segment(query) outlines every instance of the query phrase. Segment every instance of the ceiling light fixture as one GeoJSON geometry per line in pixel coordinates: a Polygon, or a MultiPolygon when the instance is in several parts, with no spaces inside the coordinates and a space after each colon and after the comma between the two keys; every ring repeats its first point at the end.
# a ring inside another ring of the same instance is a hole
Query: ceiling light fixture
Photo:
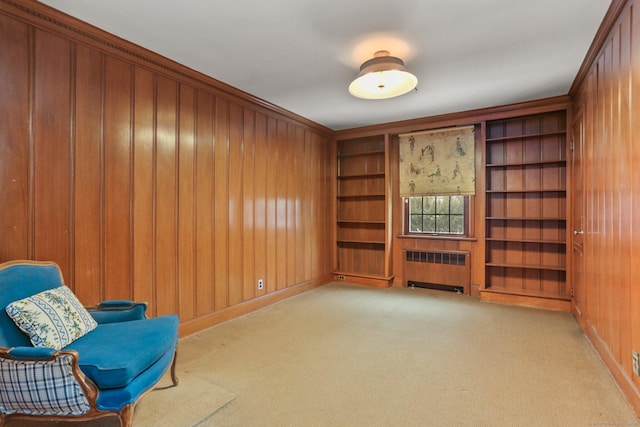
{"type": "Polygon", "coordinates": [[[360,72],[356,79],[349,86],[349,92],[354,96],[365,99],[386,99],[402,95],[407,93],[415,88],[418,81],[416,76],[406,71],[403,61],[396,57],[390,56],[389,51],[379,51],[375,53],[373,58],[364,62],[360,68],[360,72]]]}

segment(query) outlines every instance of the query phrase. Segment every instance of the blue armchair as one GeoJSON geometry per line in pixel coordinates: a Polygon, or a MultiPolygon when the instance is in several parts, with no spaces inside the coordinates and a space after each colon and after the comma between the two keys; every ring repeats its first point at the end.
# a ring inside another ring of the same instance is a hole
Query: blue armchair
{"type": "Polygon", "coordinates": [[[53,420],[85,420],[117,415],[122,426],[131,426],[134,407],[139,398],[152,389],[170,367],[173,386],[177,385],[175,369],[179,322],[177,316],[169,315],[146,319],[146,304],[127,301],[107,301],[92,309],[85,310],[65,285],[59,268],[54,262],[12,261],[0,264],[0,383],[0,427],[10,420],[26,419],[53,420]]]}

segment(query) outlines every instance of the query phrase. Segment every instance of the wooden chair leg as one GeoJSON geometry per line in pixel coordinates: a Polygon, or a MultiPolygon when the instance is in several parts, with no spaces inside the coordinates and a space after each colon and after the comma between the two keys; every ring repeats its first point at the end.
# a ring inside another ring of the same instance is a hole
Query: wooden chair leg
{"type": "Polygon", "coordinates": [[[118,417],[120,421],[120,427],[131,427],[132,425],[134,410],[134,404],[128,404],[121,408],[118,413],[118,417]]]}
{"type": "Polygon", "coordinates": [[[176,369],[177,353],[177,349],[176,349],[173,360],[171,368],[171,377],[173,385],[173,386],[177,386],[179,381],[177,377],[176,376],[176,369]]]}

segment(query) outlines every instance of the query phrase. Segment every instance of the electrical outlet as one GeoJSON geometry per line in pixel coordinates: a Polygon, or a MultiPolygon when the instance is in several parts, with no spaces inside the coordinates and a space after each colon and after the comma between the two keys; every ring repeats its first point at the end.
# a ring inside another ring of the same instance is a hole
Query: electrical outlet
{"type": "Polygon", "coordinates": [[[637,350],[633,349],[632,352],[632,357],[633,373],[638,376],[640,376],[640,356],[637,350]]]}
{"type": "Polygon", "coordinates": [[[339,280],[345,280],[345,276],[344,275],[340,275],[338,276],[339,280]]]}
{"type": "Polygon", "coordinates": [[[257,286],[258,284],[258,290],[262,290],[264,287],[264,283],[263,279],[258,279],[257,286]]]}

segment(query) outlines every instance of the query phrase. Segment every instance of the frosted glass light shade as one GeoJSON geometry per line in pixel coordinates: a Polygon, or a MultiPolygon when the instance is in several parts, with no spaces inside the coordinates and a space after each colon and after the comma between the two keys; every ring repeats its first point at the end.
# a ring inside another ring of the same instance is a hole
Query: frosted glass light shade
{"type": "Polygon", "coordinates": [[[395,57],[389,56],[388,52],[378,52],[374,58],[369,60],[362,64],[359,75],[349,86],[349,92],[354,96],[365,99],[386,99],[402,95],[412,90],[416,87],[418,81],[416,77],[405,69],[403,61],[395,57]]]}

